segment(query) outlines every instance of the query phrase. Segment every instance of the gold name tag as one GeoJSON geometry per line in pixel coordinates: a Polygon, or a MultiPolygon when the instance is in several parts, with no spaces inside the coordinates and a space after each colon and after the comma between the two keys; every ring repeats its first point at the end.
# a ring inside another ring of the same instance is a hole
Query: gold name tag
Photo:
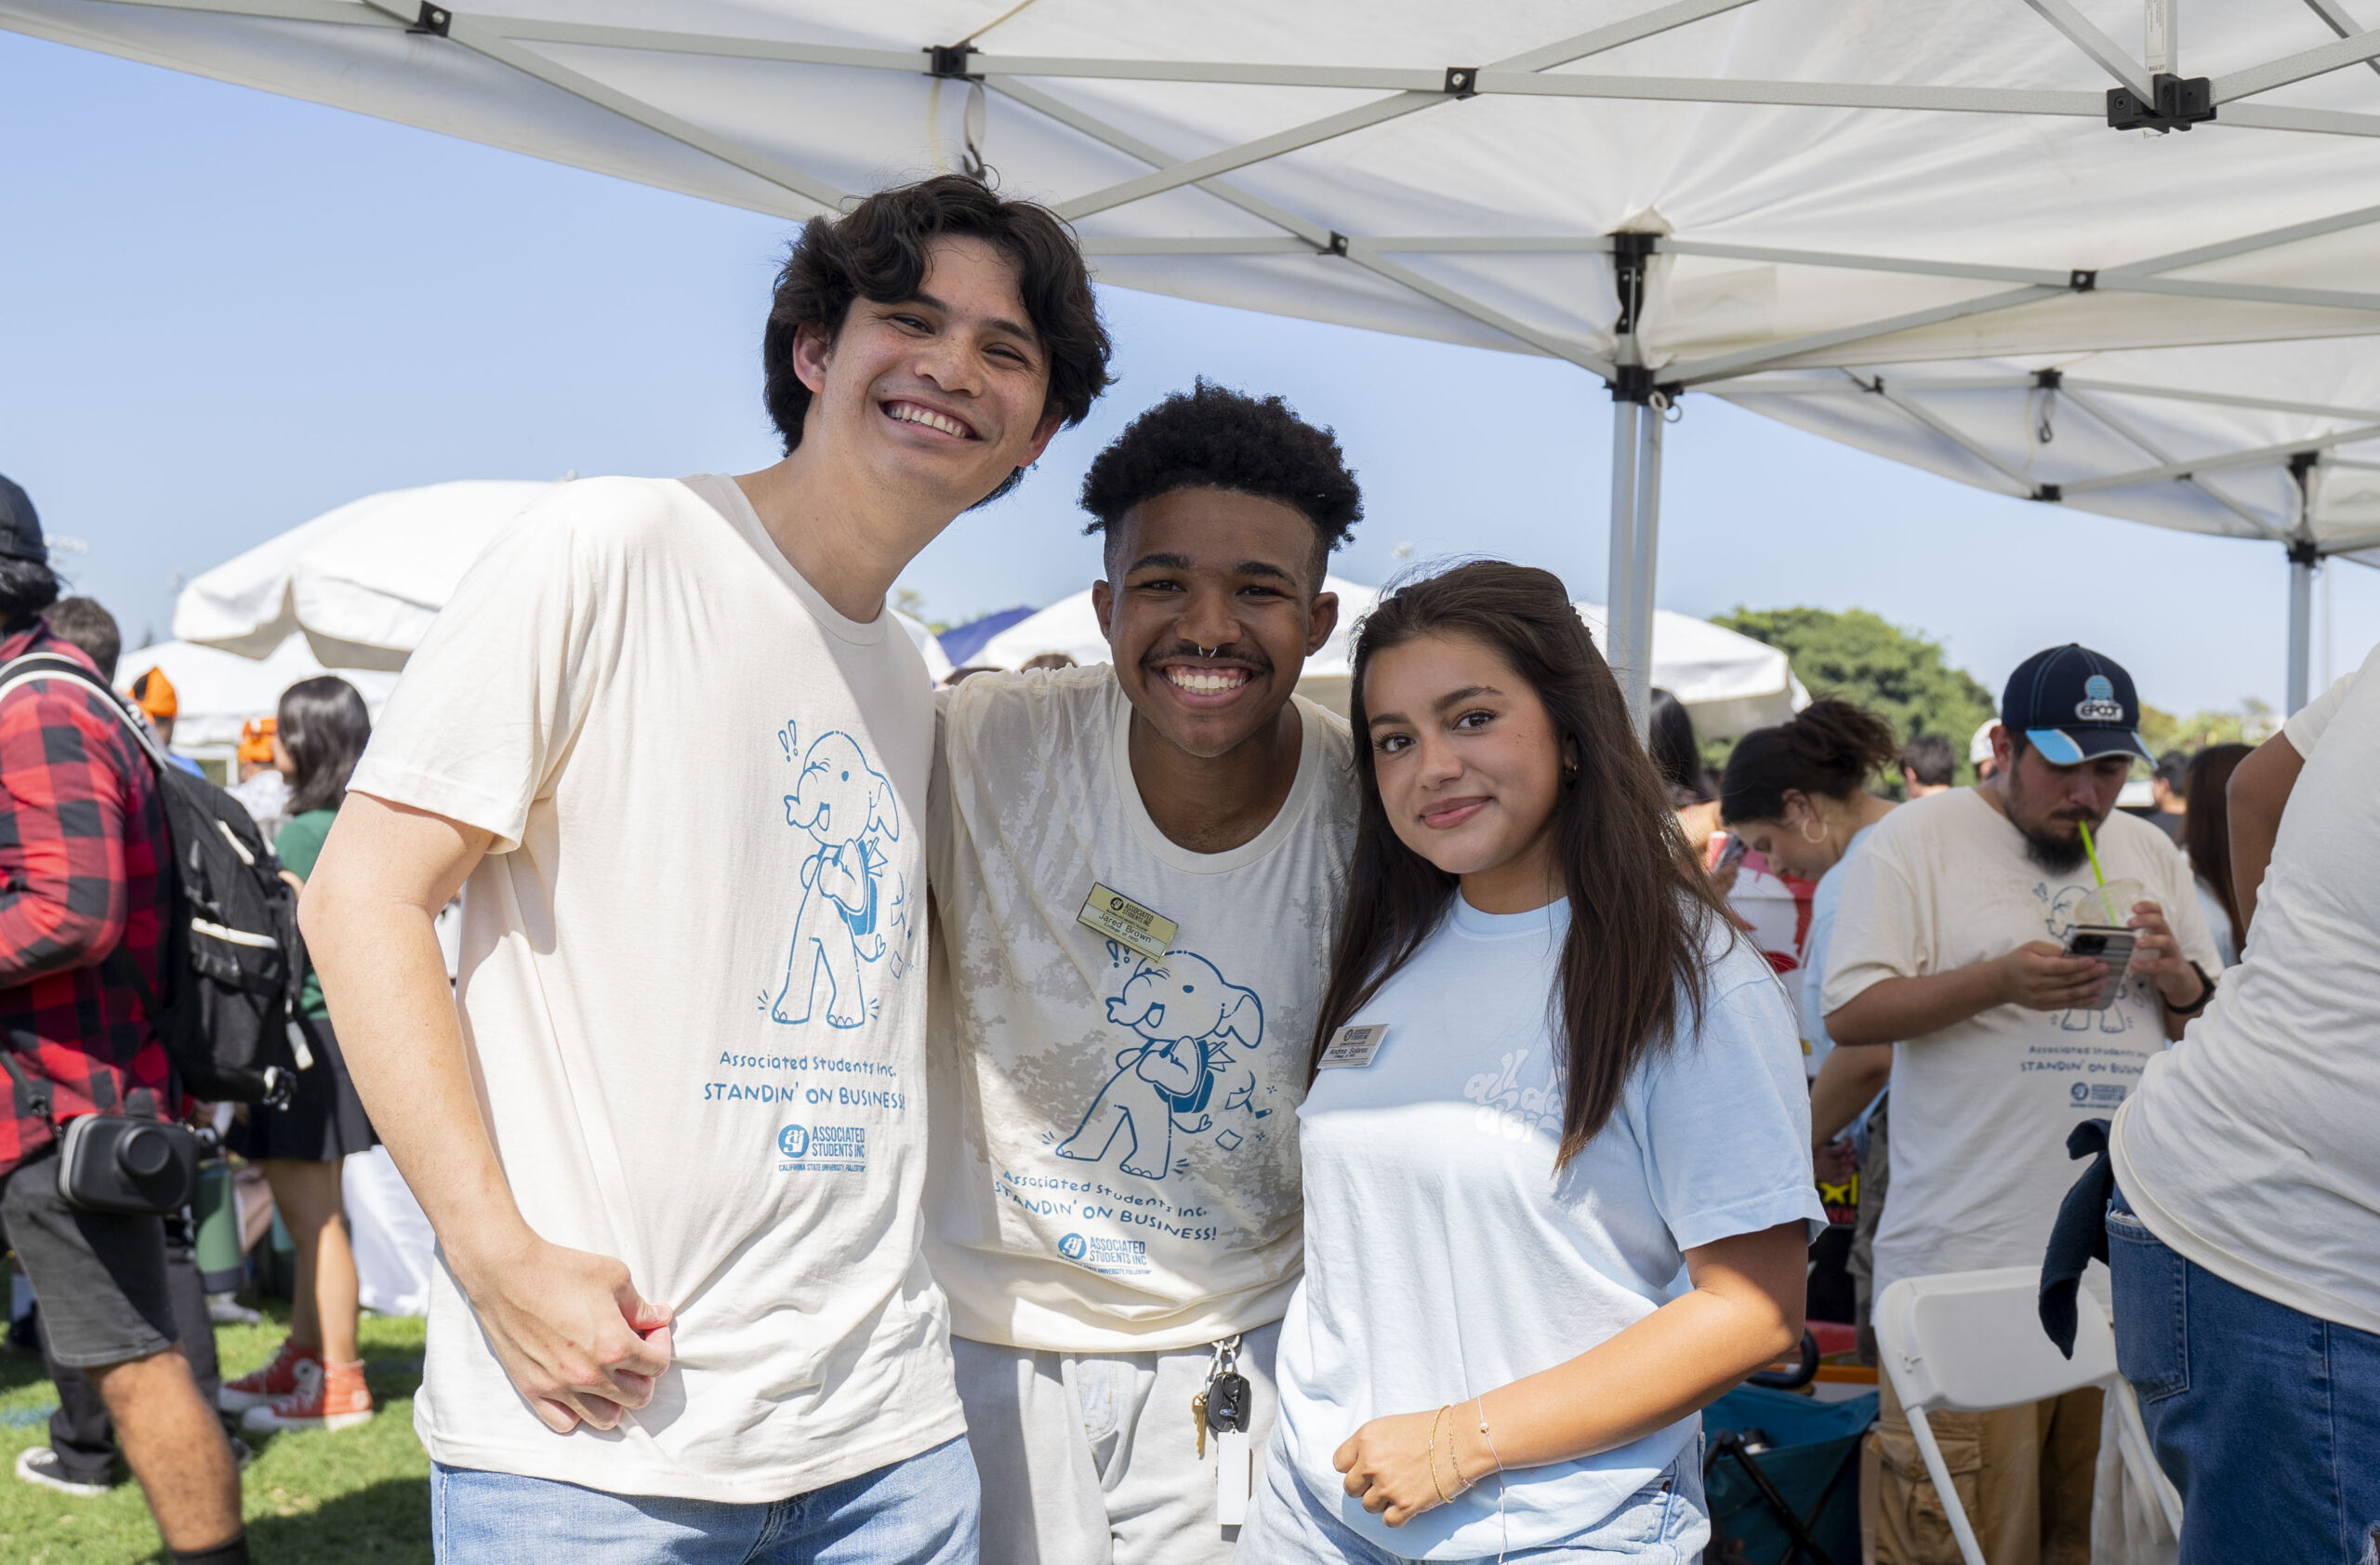
{"type": "Polygon", "coordinates": [[[1078,922],[1150,960],[1161,960],[1178,935],[1179,924],[1104,885],[1095,883],[1078,916],[1078,922]]]}
{"type": "Polygon", "coordinates": [[[1342,1027],[1333,1034],[1323,1050],[1317,1068],[1345,1068],[1369,1067],[1382,1042],[1387,1028],[1386,1023],[1342,1027]]]}

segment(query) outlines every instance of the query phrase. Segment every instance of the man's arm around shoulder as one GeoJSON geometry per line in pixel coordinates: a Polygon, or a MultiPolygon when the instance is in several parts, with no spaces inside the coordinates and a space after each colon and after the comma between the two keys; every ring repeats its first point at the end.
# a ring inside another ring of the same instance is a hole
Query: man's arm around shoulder
{"type": "Polygon", "coordinates": [[[669,1311],[641,1299],[620,1261],[547,1243],[522,1217],[498,1163],[472,1089],[452,990],[431,923],[493,842],[489,831],[350,791],[301,896],[300,922],[352,1078],[382,1140],[431,1222],[450,1267],[509,1377],[539,1418],[560,1434],[582,1421],[606,1430],[646,1403],[670,1359],[669,1311]]]}

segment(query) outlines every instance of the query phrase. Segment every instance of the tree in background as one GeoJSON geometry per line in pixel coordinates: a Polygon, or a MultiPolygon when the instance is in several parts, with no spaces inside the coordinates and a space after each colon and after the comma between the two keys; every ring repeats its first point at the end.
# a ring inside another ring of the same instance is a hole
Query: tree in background
{"type": "Polygon", "coordinates": [[[2202,710],[2183,720],[2143,702],[2140,733],[2151,750],[2161,755],[2171,749],[2195,751],[2213,744],[2230,743],[2260,744],[2280,727],[2280,714],[2257,697],[2246,696],[2237,710],[2202,710]]]}
{"type": "Polygon", "coordinates": [[[1928,733],[1948,738],[1960,759],[1960,781],[1973,781],[1964,755],[1975,729],[1996,715],[1995,698],[1967,672],[1947,663],[1941,645],[1863,609],[1836,612],[1806,607],[1755,611],[1739,606],[1730,614],[1714,617],[1711,622],[1785,651],[1799,680],[1815,695],[1841,696],[1888,718],[1902,741],[1928,733]]]}

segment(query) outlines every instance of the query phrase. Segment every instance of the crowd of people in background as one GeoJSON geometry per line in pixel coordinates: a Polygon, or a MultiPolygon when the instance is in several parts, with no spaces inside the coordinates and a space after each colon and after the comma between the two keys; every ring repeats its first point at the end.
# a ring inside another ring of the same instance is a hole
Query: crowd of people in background
{"type": "MultiPolygon", "coordinates": [[[[957,670],[937,693],[883,602],[906,564],[961,512],[1008,490],[1107,387],[1108,343],[1070,233],[1043,209],[951,177],[879,193],[806,227],[781,272],[764,332],[765,398],[787,456],[757,473],[571,483],[528,511],[468,574],[379,718],[337,676],[302,680],[243,733],[227,789],[298,902],[311,975],[288,1003],[294,1086],[242,1106],[188,1102],[164,1043],[178,851],[161,802],[178,697],[161,669],[111,693],[122,639],[103,607],[60,594],[30,497],[0,480],[0,1007],[13,1098],[0,1127],[0,1223],[33,1289],[60,1408],[18,1476],[73,1494],[104,1492],[119,1446],[179,1565],[243,1562],[238,1438],[369,1421],[341,1165],[383,1139],[441,1241],[416,1417],[440,1558],[1104,1562],[1693,1559],[1711,1539],[1699,1412],[1798,1344],[1823,1297],[1873,1364],[1875,1307],[1899,1280],[2041,1264],[2065,1211],[2111,1263],[2083,1276],[2185,1514],[2181,1559],[2348,1562],[2379,1536],[2380,1160],[2373,1156],[2380,680],[2351,675],[2265,742],[2151,755],[2126,668],[2074,643],[2028,657],[1965,751],[1832,696],[1738,739],[1714,773],[1684,703],[1654,690],[1643,731],[1556,577],[1490,560],[1413,577],[1356,628],[1345,719],[1294,693],[1339,617],[1326,569],[1364,512],[1337,440],[1281,402],[1201,382],[1146,409],[1092,463],[1083,486],[1107,663],[957,670]],[[288,1337],[264,1367],[223,1383],[184,1216],[95,1205],[65,1174],[71,1121],[192,1120],[263,1174],[297,1250],[288,1337]],[[436,927],[465,888],[459,989],[436,927]],[[2077,1187],[2069,1136],[2108,1148],[2077,1187]],[[2117,808],[2140,767],[2152,802],[2117,808]]],[[[2082,1565],[2118,1406],[2096,1388],[1929,1422],[1990,1565],[2082,1565]]],[[[1878,1560],[1954,1561],[1948,1509],[1889,1374],[1872,1437],[1878,1560]]]]}

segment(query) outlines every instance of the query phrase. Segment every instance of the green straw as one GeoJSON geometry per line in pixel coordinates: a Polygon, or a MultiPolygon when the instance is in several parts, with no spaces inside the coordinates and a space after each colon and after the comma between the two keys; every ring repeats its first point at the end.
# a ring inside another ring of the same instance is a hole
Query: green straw
{"type": "Polygon", "coordinates": [[[2103,908],[2108,913],[2109,925],[2121,926],[2122,922],[2108,899],[2105,877],[2096,854],[2091,831],[2086,820],[2077,822],[2101,895],[2103,908]]]}

